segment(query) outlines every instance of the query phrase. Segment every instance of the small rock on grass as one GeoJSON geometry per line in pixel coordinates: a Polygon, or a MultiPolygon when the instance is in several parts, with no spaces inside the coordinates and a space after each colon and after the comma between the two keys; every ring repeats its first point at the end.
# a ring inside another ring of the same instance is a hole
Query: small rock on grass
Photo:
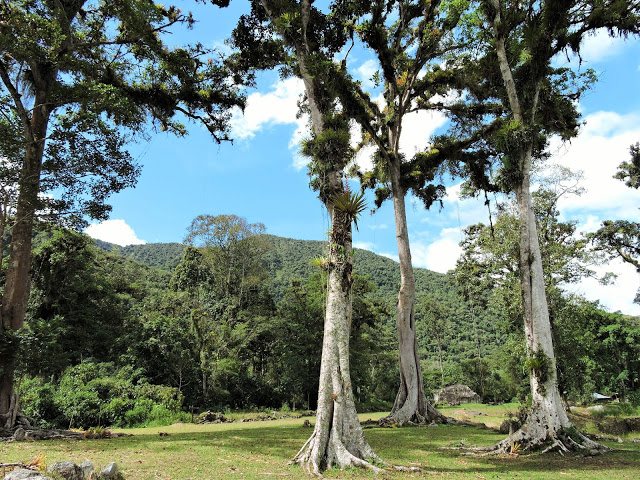
{"type": "Polygon", "coordinates": [[[50,477],[44,476],[38,472],[33,470],[23,469],[16,469],[11,472],[4,477],[4,480],[52,480],[50,477]]]}
{"type": "Polygon", "coordinates": [[[79,466],[83,473],[84,479],[89,479],[93,477],[91,476],[95,470],[93,464],[89,461],[85,461],[79,466]]]}
{"type": "Polygon", "coordinates": [[[64,461],[62,462],[58,462],[51,465],[47,468],[47,473],[55,473],[57,474],[66,480],[84,480],[85,478],[83,471],[79,466],[72,462],[68,461],[64,461]]]}
{"type": "Polygon", "coordinates": [[[112,462],[106,466],[100,473],[100,477],[107,479],[113,479],[117,478],[118,474],[118,467],[116,463],[112,462]]]}

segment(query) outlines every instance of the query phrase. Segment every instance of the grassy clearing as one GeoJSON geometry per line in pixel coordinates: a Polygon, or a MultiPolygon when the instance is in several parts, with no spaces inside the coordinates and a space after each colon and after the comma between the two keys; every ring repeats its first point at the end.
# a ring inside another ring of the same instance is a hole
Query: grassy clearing
{"type": "MultiPolygon", "coordinates": [[[[135,436],[106,440],[60,441],[0,444],[0,462],[26,461],[43,452],[48,464],[63,460],[81,461],[90,460],[99,467],[116,460],[128,480],[160,479],[167,480],[305,478],[299,467],[286,464],[311,433],[311,429],[301,427],[303,419],[286,419],[275,421],[200,425],[180,424],[164,427],[122,430],[135,436]]],[[[417,478],[440,479],[540,479],[559,478],[587,480],[594,479],[640,479],[640,443],[607,444],[619,450],[603,456],[587,458],[531,455],[485,458],[462,456],[458,451],[440,450],[439,447],[463,444],[490,445],[504,437],[492,430],[478,426],[435,426],[429,427],[394,429],[366,429],[366,436],[377,453],[389,463],[416,466],[424,470],[419,473],[388,473],[382,477],[396,480],[417,478]]],[[[481,405],[467,405],[463,407],[442,409],[449,415],[468,416],[469,420],[492,424],[502,419],[507,412],[517,410],[513,406],[489,407],[481,405]],[[478,416],[472,412],[487,413],[478,416]]],[[[372,479],[377,477],[367,472],[355,469],[345,471],[333,470],[326,473],[327,478],[354,479],[372,479]]],[[[361,420],[380,418],[383,414],[362,414],[361,420]]]]}

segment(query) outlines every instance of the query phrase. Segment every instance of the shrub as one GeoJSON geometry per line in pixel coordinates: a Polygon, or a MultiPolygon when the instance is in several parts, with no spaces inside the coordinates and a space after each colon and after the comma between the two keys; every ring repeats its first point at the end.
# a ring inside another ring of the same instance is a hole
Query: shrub
{"type": "Polygon", "coordinates": [[[53,382],[48,383],[39,378],[25,379],[23,383],[22,396],[25,412],[47,426],[88,428],[108,425],[121,427],[145,425],[151,423],[162,425],[188,418],[188,414],[181,415],[183,397],[176,388],[147,383],[140,373],[129,367],[118,369],[112,364],[87,362],[67,369],[63,374],[58,384],[53,382]]]}
{"type": "Polygon", "coordinates": [[[626,402],[622,402],[617,404],[610,404],[605,406],[604,409],[605,414],[610,416],[617,417],[625,415],[629,415],[633,414],[635,410],[634,406],[630,403],[626,402]]]}
{"type": "Polygon", "coordinates": [[[61,413],[54,400],[55,387],[50,383],[46,383],[40,378],[24,378],[20,384],[20,389],[21,405],[25,414],[35,420],[37,424],[45,428],[49,428],[57,424],[61,416],[61,413]]]}
{"type": "Polygon", "coordinates": [[[640,389],[637,390],[632,392],[628,394],[627,395],[627,399],[630,404],[635,407],[640,407],[640,389]]]}
{"type": "Polygon", "coordinates": [[[133,408],[133,401],[122,397],[114,397],[103,407],[102,411],[105,423],[114,426],[125,426],[125,416],[127,411],[133,408]]]}
{"type": "Polygon", "coordinates": [[[124,417],[126,426],[138,426],[144,425],[150,415],[152,410],[154,406],[154,402],[147,398],[142,398],[135,401],[134,407],[126,412],[124,417]]]}

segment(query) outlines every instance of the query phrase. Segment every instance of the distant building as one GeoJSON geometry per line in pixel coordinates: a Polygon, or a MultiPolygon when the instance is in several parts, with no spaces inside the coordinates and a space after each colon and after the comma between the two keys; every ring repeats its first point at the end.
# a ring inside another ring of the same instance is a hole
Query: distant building
{"type": "Polygon", "coordinates": [[[435,393],[433,397],[434,403],[447,403],[450,405],[458,405],[464,403],[480,403],[481,399],[479,395],[472,390],[467,385],[457,384],[442,388],[435,393]]]}
{"type": "Polygon", "coordinates": [[[592,401],[596,403],[605,403],[613,401],[617,399],[618,395],[617,394],[613,394],[610,396],[603,395],[598,393],[593,393],[591,396],[592,401]]]}

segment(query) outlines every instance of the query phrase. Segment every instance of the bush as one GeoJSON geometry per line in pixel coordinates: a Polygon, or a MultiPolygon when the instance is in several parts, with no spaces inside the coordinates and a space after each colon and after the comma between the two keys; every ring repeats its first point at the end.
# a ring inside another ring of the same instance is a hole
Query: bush
{"type": "Polygon", "coordinates": [[[627,395],[627,399],[629,403],[635,407],[640,407],[640,389],[637,390],[632,392],[627,395]]]}
{"type": "Polygon", "coordinates": [[[133,409],[129,410],[125,413],[125,426],[140,426],[145,424],[148,420],[155,404],[151,399],[146,398],[136,399],[133,409]]]}
{"type": "Polygon", "coordinates": [[[113,364],[88,362],[66,369],[58,384],[37,378],[23,380],[22,401],[25,412],[44,425],[64,428],[77,427],[88,428],[108,425],[123,427],[137,426],[149,424],[164,425],[185,419],[189,415],[181,412],[183,397],[177,389],[171,387],[150,384],[129,366],[118,370],[113,364]]]}
{"type": "Polygon", "coordinates": [[[133,408],[133,401],[121,397],[111,398],[110,402],[105,405],[102,410],[104,420],[106,424],[114,426],[125,426],[125,416],[127,411],[133,408]]]}
{"type": "Polygon", "coordinates": [[[25,414],[35,420],[38,424],[44,428],[49,428],[57,424],[61,416],[61,413],[54,400],[55,386],[38,378],[24,378],[20,384],[20,394],[22,407],[25,414]]]}

